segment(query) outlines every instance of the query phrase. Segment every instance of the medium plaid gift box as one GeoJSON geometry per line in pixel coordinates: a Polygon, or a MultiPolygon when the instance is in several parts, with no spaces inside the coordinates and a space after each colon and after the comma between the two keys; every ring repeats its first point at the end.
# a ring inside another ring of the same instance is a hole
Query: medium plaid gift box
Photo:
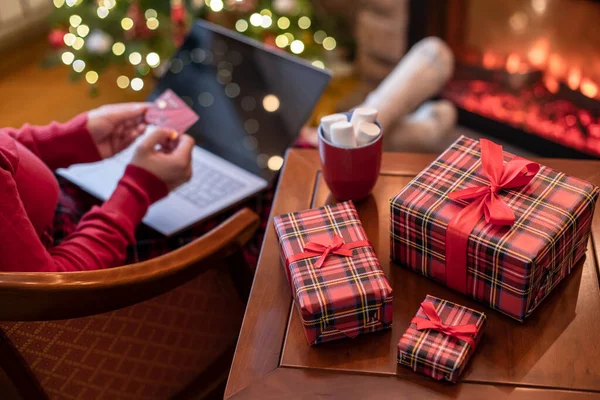
{"type": "Polygon", "coordinates": [[[391,201],[391,258],[398,263],[444,284],[520,321],[524,320],[572,269],[576,262],[585,255],[598,189],[589,183],[502,151],[502,147],[482,138],[480,142],[461,136],[456,142],[415,178],[391,201]]]}
{"type": "Polygon", "coordinates": [[[361,224],[356,210],[352,202],[345,202],[334,205],[277,216],[273,219],[281,248],[280,256],[285,269],[295,303],[303,323],[307,340],[311,345],[347,337],[354,337],[362,333],[378,331],[392,326],[392,290],[361,224]]]}
{"type": "Polygon", "coordinates": [[[398,343],[398,363],[411,368],[415,371],[428,375],[438,380],[446,380],[455,383],[461,374],[482,336],[486,318],[483,313],[467,308],[451,302],[428,295],[398,343]]]}

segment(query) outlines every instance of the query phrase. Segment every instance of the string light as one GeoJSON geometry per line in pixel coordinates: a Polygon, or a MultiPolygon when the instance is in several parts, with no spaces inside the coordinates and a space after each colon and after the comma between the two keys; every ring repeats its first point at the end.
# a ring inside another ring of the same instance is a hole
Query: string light
{"type": "Polygon", "coordinates": [[[298,21],[298,26],[302,29],[308,29],[311,25],[311,21],[309,17],[305,16],[301,17],[300,17],[298,21]]]}
{"type": "Polygon", "coordinates": [[[250,24],[256,27],[260,26],[262,22],[262,17],[260,14],[256,13],[255,13],[250,16],[250,24]]]}
{"type": "Polygon", "coordinates": [[[158,28],[159,24],[159,22],[157,18],[151,17],[146,22],[147,27],[152,30],[154,30],[158,28]]]}
{"type": "Polygon", "coordinates": [[[146,19],[155,18],[157,18],[158,14],[157,14],[156,10],[153,9],[149,9],[145,11],[145,15],[146,19]]]}
{"type": "Polygon", "coordinates": [[[277,22],[277,24],[280,29],[284,29],[284,30],[290,27],[290,22],[289,18],[285,17],[280,17],[277,22]]]}
{"type": "Polygon", "coordinates": [[[295,54],[299,54],[303,52],[304,50],[304,44],[302,41],[298,40],[294,40],[291,44],[290,47],[291,51],[295,54]]]}
{"type": "Polygon", "coordinates": [[[126,49],[125,45],[121,42],[117,42],[113,44],[112,49],[113,53],[118,56],[122,55],[125,51],[126,49]]]}
{"type": "Polygon", "coordinates": [[[76,6],[77,0],[66,0],[66,3],[68,7],[73,7],[75,4],[76,6]]]}
{"type": "Polygon", "coordinates": [[[73,62],[72,66],[74,70],[74,71],[79,73],[83,71],[85,69],[85,65],[86,65],[84,61],[78,59],[73,62]]]}
{"type": "Polygon", "coordinates": [[[322,30],[319,30],[315,32],[313,36],[316,43],[318,44],[322,44],[324,40],[327,36],[326,32],[322,30]]]}
{"type": "Polygon", "coordinates": [[[77,27],[77,32],[79,36],[83,37],[87,36],[90,30],[89,26],[85,25],[82,24],[77,27]]]}
{"type": "Polygon", "coordinates": [[[284,159],[280,156],[271,156],[268,160],[267,165],[270,170],[275,171],[279,171],[283,165],[284,161],[284,159]]]}
{"type": "Polygon", "coordinates": [[[65,4],[65,0],[53,0],[53,3],[56,8],[60,8],[65,4]]]}
{"type": "Polygon", "coordinates": [[[281,48],[285,48],[289,43],[288,38],[284,35],[278,35],[276,38],[275,42],[277,46],[281,48]]]}
{"type": "Polygon", "coordinates": [[[291,32],[288,32],[284,33],[284,36],[287,37],[288,41],[288,43],[292,43],[295,39],[293,35],[293,34],[289,33],[291,32]]]}
{"type": "Polygon", "coordinates": [[[325,49],[329,51],[335,49],[336,45],[336,40],[332,37],[329,36],[324,39],[322,44],[325,49]]]}
{"type": "Polygon", "coordinates": [[[61,57],[62,62],[66,65],[70,65],[74,60],[74,54],[70,52],[67,51],[62,54],[61,57]]]}
{"type": "Polygon", "coordinates": [[[124,30],[129,30],[133,27],[134,23],[132,19],[128,17],[122,18],[121,25],[124,30]]]}
{"type": "Polygon", "coordinates": [[[103,6],[100,6],[97,10],[97,14],[100,19],[103,19],[107,17],[109,13],[109,9],[103,6]]]}
{"type": "Polygon", "coordinates": [[[211,0],[210,5],[210,9],[211,7],[212,11],[217,12],[221,11],[223,8],[223,4],[222,0],[211,0]]]}
{"type": "Polygon", "coordinates": [[[85,43],[83,39],[79,37],[77,37],[72,45],[73,49],[78,50],[82,49],[85,43]]]}
{"type": "Polygon", "coordinates": [[[75,35],[71,33],[68,33],[64,35],[63,39],[64,43],[68,46],[72,46],[74,43],[76,39],[76,37],[75,35]]]}
{"type": "Polygon", "coordinates": [[[263,15],[261,18],[261,23],[260,25],[265,29],[270,27],[272,23],[272,19],[271,17],[267,15],[263,15]]]}
{"type": "Polygon", "coordinates": [[[132,52],[129,56],[129,60],[132,65],[137,65],[142,61],[142,57],[140,53],[138,52],[132,52]]]}
{"type": "Polygon", "coordinates": [[[104,0],[104,7],[108,8],[109,10],[115,7],[116,3],[116,1],[114,0],[104,0]]]}
{"type": "Polygon", "coordinates": [[[86,81],[90,84],[95,84],[98,80],[99,76],[97,72],[93,71],[88,71],[85,76],[86,81]]]}
{"type": "Polygon", "coordinates": [[[266,9],[262,9],[260,12],[260,15],[265,16],[273,17],[272,16],[272,12],[270,10],[266,9]]]}
{"type": "Polygon", "coordinates": [[[248,28],[249,27],[248,22],[242,19],[241,19],[237,21],[235,25],[237,31],[240,32],[245,32],[248,28]]]}
{"type": "Polygon", "coordinates": [[[158,66],[160,63],[160,57],[157,53],[153,52],[150,52],[146,57],[146,61],[149,66],[154,68],[158,66]]]}
{"type": "Polygon", "coordinates": [[[132,79],[130,84],[132,89],[135,91],[139,91],[144,87],[144,83],[142,79],[137,77],[133,79],[132,79]]]}
{"type": "Polygon", "coordinates": [[[316,60],[312,62],[312,65],[319,68],[324,69],[325,67],[324,63],[323,62],[319,60],[316,60]]]}
{"type": "Polygon", "coordinates": [[[268,112],[273,112],[277,111],[280,105],[280,101],[279,101],[278,97],[272,94],[268,94],[270,95],[266,95],[263,99],[263,108],[268,112]]]}
{"type": "Polygon", "coordinates": [[[118,87],[122,89],[124,89],[128,87],[130,83],[129,77],[122,75],[118,77],[116,81],[118,87]]]}
{"type": "Polygon", "coordinates": [[[78,15],[75,14],[70,16],[69,21],[71,26],[76,27],[80,25],[82,21],[82,18],[78,15]]]}

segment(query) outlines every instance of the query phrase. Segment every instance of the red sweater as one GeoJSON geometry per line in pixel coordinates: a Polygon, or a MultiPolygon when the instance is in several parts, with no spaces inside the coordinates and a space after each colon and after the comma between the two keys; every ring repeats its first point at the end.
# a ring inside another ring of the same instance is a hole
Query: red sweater
{"type": "Polygon", "coordinates": [[[48,272],[92,270],[112,267],[122,264],[125,259],[127,246],[135,242],[134,232],[151,204],[166,195],[168,191],[164,182],[146,170],[132,165],[128,166],[114,193],[102,206],[93,208],[82,218],[75,232],[67,237],[60,245],[48,248],[43,244],[52,234],[52,225],[59,194],[59,186],[51,170],[77,163],[95,162],[101,158],[94,142],[86,128],[87,114],[82,114],[65,124],[53,123],[44,127],[26,125],[19,129],[0,129],[0,271],[48,272]]]}

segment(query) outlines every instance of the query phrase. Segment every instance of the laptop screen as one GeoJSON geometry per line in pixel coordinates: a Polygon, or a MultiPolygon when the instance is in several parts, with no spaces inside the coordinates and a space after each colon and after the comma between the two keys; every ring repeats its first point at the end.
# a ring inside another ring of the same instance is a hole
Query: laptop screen
{"type": "Polygon", "coordinates": [[[199,121],[186,132],[194,137],[197,145],[251,172],[268,180],[272,179],[278,169],[279,162],[285,151],[297,137],[299,130],[309,117],[315,105],[330,79],[329,73],[306,62],[277,50],[267,50],[260,43],[204,21],[196,21],[188,37],[170,62],[168,70],[158,83],[149,100],[153,100],[169,88],[182,98],[199,115],[199,121]]]}

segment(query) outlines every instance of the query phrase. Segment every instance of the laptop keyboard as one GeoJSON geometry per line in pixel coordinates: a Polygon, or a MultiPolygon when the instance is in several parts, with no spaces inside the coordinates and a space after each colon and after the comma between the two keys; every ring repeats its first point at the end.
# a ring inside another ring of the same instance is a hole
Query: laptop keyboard
{"type": "Polygon", "coordinates": [[[174,192],[199,207],[208,206],[213,202],[218,201],[244,188],[246,184],[228,175],[222,173],[208,164],[199,162],[195,158],[193,168],[193,176],[191,181],[179,187],[174,192]]]}

